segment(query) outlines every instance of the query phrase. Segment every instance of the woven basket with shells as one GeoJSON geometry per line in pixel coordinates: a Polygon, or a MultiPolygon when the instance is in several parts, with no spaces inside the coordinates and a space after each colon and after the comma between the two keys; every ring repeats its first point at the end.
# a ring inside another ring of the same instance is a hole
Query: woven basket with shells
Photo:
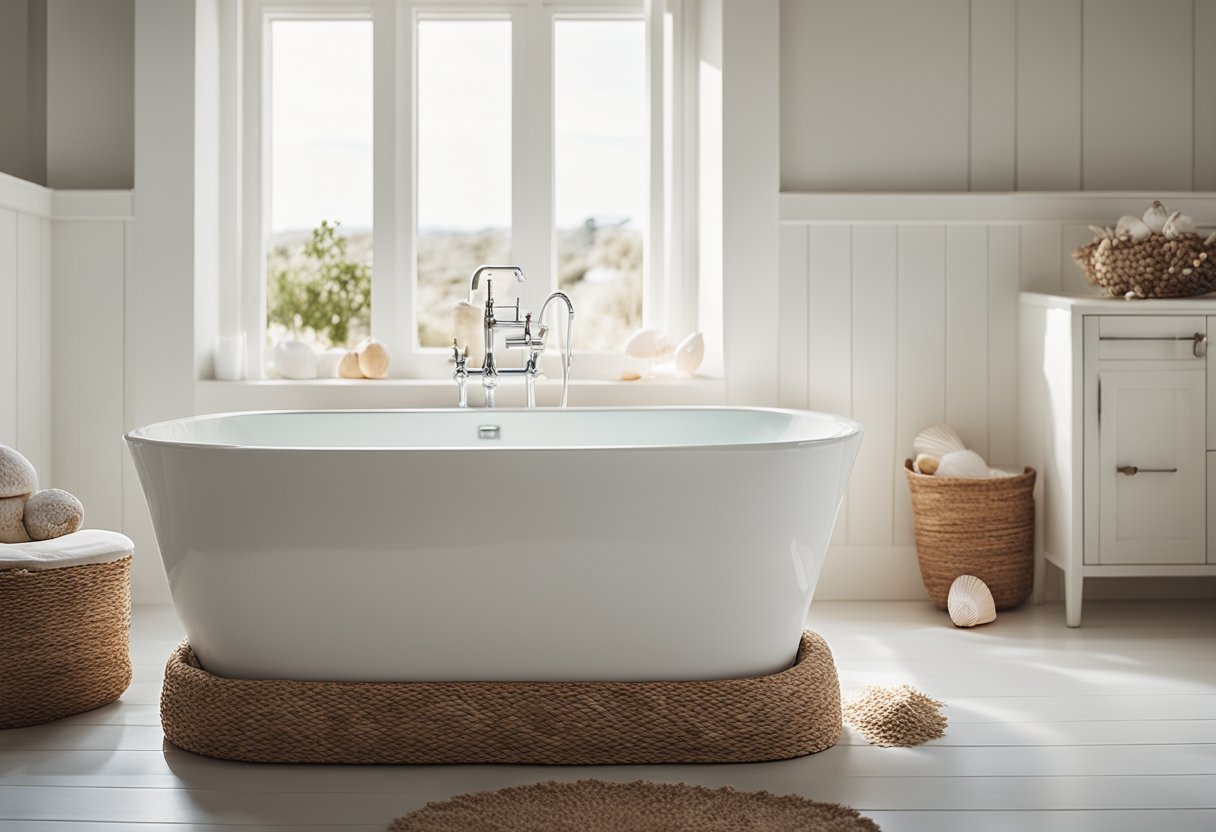
{"type": "Polygon", "coordinates": [[[1216,289],[1216,231],[1205,239],[1197,233],[1194,220],[1178,211],[1170,211],[1159,201],[1154,201],[1141,218],[1126,215],[1120,218],[1115,228],[1090,226],[1096,235],[1093,241],[1077,249],[1073,255],[1091,284],[1101,286],[1113,296],[1131,298],[1155,298],[1188,297],[1206,294],[1216,289]]]}

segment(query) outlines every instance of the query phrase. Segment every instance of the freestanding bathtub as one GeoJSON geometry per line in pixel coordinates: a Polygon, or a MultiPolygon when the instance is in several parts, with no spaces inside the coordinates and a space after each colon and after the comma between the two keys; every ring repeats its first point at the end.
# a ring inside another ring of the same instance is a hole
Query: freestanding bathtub
{"type": "Polygon", "coordinates": [[[172,596],[192,648],[207,671],[227,677],[341,681],[680,680],[759,676],[790,666],[794,657],[837,512],[861,439],[861,426],[844,418],[811,412],[749,408],[632,408],[616,409],[325,411],[222,414],[158,423],[126,435],[149,504],[172,596]]]}

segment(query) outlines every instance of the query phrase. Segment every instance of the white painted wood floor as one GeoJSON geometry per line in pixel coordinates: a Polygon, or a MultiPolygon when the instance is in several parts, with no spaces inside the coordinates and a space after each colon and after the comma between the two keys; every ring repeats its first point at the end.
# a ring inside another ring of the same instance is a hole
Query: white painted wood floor
{"type": "Polygon", "coordinates": [[[847,728],[838,747],[803,759],[761,764],[574,768],[492,766],[392,767],[274,766],[213,761],[178,750],[163,741],[156,712],[163,662],[182,635],[171,608],[136,608],[133,630],[134,683],[120,703],[48,725],[0,732],[0,830],[216,830],[236,827],[383,830],[395,816],[451,795],[551,779],[657,780],[789,793],[851,805],[875,819],[886,832],[913,830],[1021,831],[1216,830],[1216,603],[1192,602],[1093,602],[1086,604],[1084,628],[1067,630],[1060,604],[1003,612],[995,623],[972,631],[957,630],[927,603],[843,602],[814,604],[809,626],[824,635],[834,652],[846,695],[868,684],[910,683],[947,703],[947,737],[916,749],[885,749],[871,746],[847,728]]]}

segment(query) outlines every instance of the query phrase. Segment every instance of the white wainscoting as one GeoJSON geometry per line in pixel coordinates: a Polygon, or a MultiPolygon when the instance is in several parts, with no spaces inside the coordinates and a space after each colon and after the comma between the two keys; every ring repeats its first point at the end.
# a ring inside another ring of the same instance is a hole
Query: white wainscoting
{"type": "Polygon", "coordinates": [[[1202,222],[1216,219],[1216,193],[1149,194],[1072,192],[1036,194],[783,194],[780,198],[780,405],[846,413],[864,424],[866,433],[821,583],[821,597],[891,599],[924,597],[915,560],[910,500],[901,467],[917,431],[941,419],[956,426],[970,445],[995,465],[1020,465],[1017,444],[1017,293],[1021,290],[1092,293],[1070,252],[1093,237],[1088,224],[1112,224],[1123,213],[1140,214],[1155,196],[1202,222]]]}
{"type": "Polygon", "coordinates": [[[51,376],[51,287],[50,272],[52,233],[49,190],[0,173],[0,443],[18,449],[37,467],[43,485],[52,485],[51,376]]]}
{"type": "Polygon", "coordinates": [[[127,262],[127,239],[131,229],[132,195],[127,191],[57,191],[0,174],[0,443],[18,448],[38,469],[42,487],[60,487],[77,495],[84,505],[86,526],[123,530],[124,350],[124,304],[127,262]]]}

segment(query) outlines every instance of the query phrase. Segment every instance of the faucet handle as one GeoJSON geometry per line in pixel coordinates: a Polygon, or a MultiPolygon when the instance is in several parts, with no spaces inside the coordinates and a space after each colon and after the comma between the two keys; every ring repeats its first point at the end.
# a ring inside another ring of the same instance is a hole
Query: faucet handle
{"type": "Polygon", "coordinates": [[[467,347],[463,348],[459,347],[456,337],[454,338],[452,347],[453,351],[453,357],[456,367],[456,372],[459,373],[465,370],[467,362],[467,356],[468,354],[467,347]]]}

